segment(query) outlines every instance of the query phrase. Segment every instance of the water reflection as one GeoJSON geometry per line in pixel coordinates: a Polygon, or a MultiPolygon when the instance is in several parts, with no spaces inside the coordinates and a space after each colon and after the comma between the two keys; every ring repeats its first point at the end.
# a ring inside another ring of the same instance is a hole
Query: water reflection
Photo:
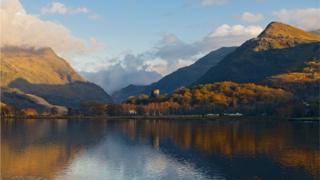
{"type": "Polygon", "coordinates": [[[102,131],[106,123],[102,121],[98,123],[90,122],[77,122],[62,120],[6,120],[1,122],[1,173],[2,179],[52,179],[71,163],[73,159],[87,147],[89,147],[99,141],[103,135],[102,136],[102,131]]]}
{"type": "Polygon", "coordinates": [[[3,120],[1,126],[1,173],[2,179],[152,179],[317,179],[320,175],[319,123],[315,122],[311,123],[259,120],[238,120],[213,121],[133,120],[114,121],[100,120],[3,120]]]}

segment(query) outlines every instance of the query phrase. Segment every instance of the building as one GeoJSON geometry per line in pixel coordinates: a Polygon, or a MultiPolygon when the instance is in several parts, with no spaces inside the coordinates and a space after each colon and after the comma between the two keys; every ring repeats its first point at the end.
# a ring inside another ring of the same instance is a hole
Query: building
{"type": "Polygon", "coordinates": [[[151,97],[158,97],[160,94],[160,90],[158,89],[154,89],[151,93],[151,97]]]}

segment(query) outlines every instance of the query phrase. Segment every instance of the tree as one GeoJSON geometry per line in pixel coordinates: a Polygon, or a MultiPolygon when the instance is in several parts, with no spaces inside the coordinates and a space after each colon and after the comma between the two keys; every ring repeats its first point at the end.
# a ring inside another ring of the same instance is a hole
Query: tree
{"type": "Polygon", "coordinates": [[[56,107],[54,107],[50,109],[50,113],[51,115],[55,115],[59,114],[59,109],[56,107]]]}
{"type": "Polygon", "coordinates": [[[231,82],[219,82],[219,83],[200,85],[190,88],[182,88],[177,90],[173,93],[162,98],[136,97],[132,97],[126,102],[129,104],[143,106],[144,112],[146,114],[152,115],[169,114],[190,114],[194,113],[198,114],[231,112],[242,112],[246,114],[270,114],[274,113],[274,110],[287,103],[291,102],[292,97],[291,93],[282,89],[253,84],[254,83],[246,83],[242,84],[231,82]],[[141,100],[141,99],[143,99],[143,104],[141,100]]]}
{"type": "Polygon", "coordinates": [[[84,102],[80,104],[80,111],[83,115],[88,116],[99,116],[106,115],[107,109],[107,105],[102,103],[92,102],[84,102]]]}
{"type": "Polygon", "coordinates": [[[39,114],[38,113],[35,109],[31,108],[24,108],[26,109],[22,109],[21,111],[24,116],[29,117],[35,117],[39,114]]]}
{"type": "Polygon", "coordinates": [[[123,113],[122,106],[118,104],[109,104],[107,107],[107,114],[111,116],[113,116],[122,115],[123,113]]]}
{"type": "Polygon", "coordinates": [[[13,115],[13,112],[11,107],[10,106],[1,104],[1,109],[0,107],[1,113],[1,117],[9,117],[13,115]]]}

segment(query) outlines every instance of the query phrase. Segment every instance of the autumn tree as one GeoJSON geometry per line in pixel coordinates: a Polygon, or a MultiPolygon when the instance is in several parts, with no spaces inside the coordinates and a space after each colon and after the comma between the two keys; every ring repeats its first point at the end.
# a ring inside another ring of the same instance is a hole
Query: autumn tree
{"type": "Polygon", "coordinates": [[[110,104],[108,105],[107,106],[107,114],[111,116],[113,116],[122,115],[123,113],[122,105],[116,104],[110,104]]]}
{"type": "Polygon", "coordinates": [[[102,103],[92,102],[85,102],[81,103],[80,107],[80,111],[83,115],[88,116],[97,116],[106,115],[107,109],[107,105],[102,103]]]}
{"type": "Polygon", "coordinates": [[[29,117],[35,117],[39,114],[38,113],[35,109],[31,108],[24,108],[26,109],[22,109],[21,111],[24,116],[29,117]]]}

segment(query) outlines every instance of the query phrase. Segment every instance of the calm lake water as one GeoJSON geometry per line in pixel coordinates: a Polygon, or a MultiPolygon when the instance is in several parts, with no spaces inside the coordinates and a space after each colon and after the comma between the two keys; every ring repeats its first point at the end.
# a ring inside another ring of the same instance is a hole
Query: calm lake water
{"type": "Polygon", "coordinates": [[[181,179],[262,179],[319,179],[320,171],[319,122],[301,122],[257,120],[218,120],[214,121],[196,120],[191,121],[177,120],[77,120],[1,120],[1,175],[3,180],[9,179],[21,179],[26,180],[31,179],[88,180],[147,179],[166,179],[170,180],[181,179]]]}

